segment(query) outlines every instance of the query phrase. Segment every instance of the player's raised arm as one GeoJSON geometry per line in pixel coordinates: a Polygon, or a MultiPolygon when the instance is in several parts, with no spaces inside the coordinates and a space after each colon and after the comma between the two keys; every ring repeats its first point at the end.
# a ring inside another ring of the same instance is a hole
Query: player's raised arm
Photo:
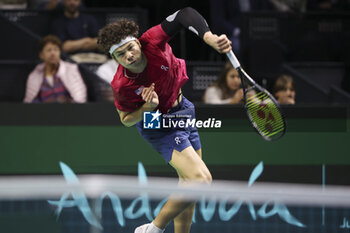
{"type": "Polygon", "coordinates": [[[209,45],[213,48],[220,53],[228,53],[231,49],[231,41],[224,35],[219,36],[211,32],[208,25],[206,21],[200,13],[191,7],[187,7],[182,9],[167,17],[161,24],[163,29],[169,36],[173,36],[179,31],[183,28],[186,28],[194,33],[205,41],[209,45]]]}

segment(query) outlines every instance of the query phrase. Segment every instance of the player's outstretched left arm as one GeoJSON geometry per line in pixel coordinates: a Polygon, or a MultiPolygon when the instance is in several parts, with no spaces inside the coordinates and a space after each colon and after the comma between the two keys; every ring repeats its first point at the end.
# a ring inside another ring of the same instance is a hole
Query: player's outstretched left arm
{"type": "Polygon", "coordinates": [[[190,7],[187,7],[180,10],[169,16],[163,21],[161,25],[163,29],[169,36],[173,36],[179,31],[183,28],[186,28],[194,33],[202,39],[209,45],[213,48],[220,53],[228,53],[231,49],[231,42],[226,35],[221,35],[219,36],[211,32],[207,23],[203,16],[194,9],[190,7]]]}

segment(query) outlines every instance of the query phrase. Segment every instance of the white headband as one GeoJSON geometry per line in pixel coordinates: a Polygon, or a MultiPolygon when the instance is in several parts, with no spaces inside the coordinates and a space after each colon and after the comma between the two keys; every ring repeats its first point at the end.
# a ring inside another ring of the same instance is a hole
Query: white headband
{"type": "Polygon", "coordinates": [[[129,42],[138,39],[132,36],[127,36],[127,37],[123,39],[117,44],[112,45],[110,48],[109,53],[112,55],[114,51],[125,44],[129,42]]]}

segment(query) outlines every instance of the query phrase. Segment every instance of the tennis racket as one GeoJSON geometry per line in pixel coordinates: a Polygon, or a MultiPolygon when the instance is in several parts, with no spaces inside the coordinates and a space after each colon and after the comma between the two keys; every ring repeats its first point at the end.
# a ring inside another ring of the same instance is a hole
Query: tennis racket
{"type": "Polygon", "coordinates": [[[280,138],[285,134],[286,130],[286,123],[283,114],[279,105],[273,96],[265,89],[256,83],[242,68],[238,60],[232,50],[226,54],[233,66],[238,72],[241,79],[244,96],[244,105],[249,119],[251,124],[258,133],[266,140],[271,141],[276,140],[280,138]]]}

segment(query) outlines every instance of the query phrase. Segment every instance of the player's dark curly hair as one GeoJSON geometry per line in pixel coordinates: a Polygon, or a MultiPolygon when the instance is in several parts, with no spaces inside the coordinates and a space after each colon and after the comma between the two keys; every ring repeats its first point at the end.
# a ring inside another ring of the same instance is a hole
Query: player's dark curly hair
{"type": "Polygon", "coordinates": [[[98,40],[97,43],[99,47],[99,49],[103,51],[104,53],[108,54],[110,47],[114,44],[116,44],[120,42],[120,41],[128,36],[133,36],[137,38],[138,38],[139,28],[137,24],[133,21],[128,19],[121,19],[115,22],[114,22],[107,25],[103,28],[99,30],[98,40]]]}

